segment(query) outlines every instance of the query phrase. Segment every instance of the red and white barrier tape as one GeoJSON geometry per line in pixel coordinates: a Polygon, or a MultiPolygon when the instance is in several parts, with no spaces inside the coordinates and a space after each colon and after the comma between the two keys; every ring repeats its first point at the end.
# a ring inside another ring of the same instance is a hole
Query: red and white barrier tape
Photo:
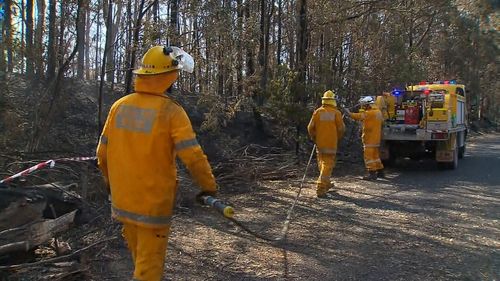
{"type": "Polygon", "coordinates": [[[43,162],[33,166],[20,172],[8,177],[1,180],[0,179],[0,184],[5,183],[19,177],[27,175],[37,170],[43,169],[44,168],[48,166],[49,168],[53,168],[55,166],[56,162],[63,161],[83,161],[94,160],[97,158],[95,157],[74,157],[70,158],[64,158],[49,160],[43,162]]]}

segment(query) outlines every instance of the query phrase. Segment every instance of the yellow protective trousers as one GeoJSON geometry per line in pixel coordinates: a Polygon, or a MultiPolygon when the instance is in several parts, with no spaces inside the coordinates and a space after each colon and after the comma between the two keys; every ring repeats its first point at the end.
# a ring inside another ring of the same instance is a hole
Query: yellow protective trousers
{"type": "Polygon", "coordinates": [[[327,153],[323,153],[317,152],[317,157],[318,167],[320,174],[317,181],[317,195],[320,196],[326,194],[331,187],[330,177],[335,166],[336,162],[336,154],[327,153]]]}
{"type": "Polygon", "coordinates": [[[365,166],[368,171],[375,171],[383,169],[384,167],[380,159],[379,147],[365,147],[364,150],[364,158],[365,166]]]}
{"type": "Polygon", "coordinates": [[[168,236],[170,231],[170,226],[161,228],[148,228],[128,223],[124,223],[123,228],[123,235],[131,252],[134,266],[133,280],[148,281],[158,281],[162,280],[165,259],[168,240],[168,236]]]}

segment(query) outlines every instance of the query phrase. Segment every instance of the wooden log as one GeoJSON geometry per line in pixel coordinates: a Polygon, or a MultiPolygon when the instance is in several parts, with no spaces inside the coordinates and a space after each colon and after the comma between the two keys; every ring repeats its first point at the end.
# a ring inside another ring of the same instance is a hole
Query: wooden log
{"type": "Polygon", "coordinates": [[[47,205],[47,199],[43,192],[35,190],[11,189],[0,189],[0,231],[7,229],[14,228],[37,220],[41,220],[43,216],[43,212],[47,205]]]}
{"type": "Polygon", "coordinates": [[[53,183],[45,185],[17,188],[0,188],[0,256],[19,251],[24,252],[44,243],[56,236],[56,234],[66,230],[70,228],[72,224],[76,222],[77,217],[81,220],[82,214],[88,217],[89,211],[88,205],[78,194],[70,192],[64,186],[53,183]]]}
{"type": "Polygon", "coordinates": [[[2,255],[17,251],[27,251],[50,240],[56,234],[69,229],[71,225],[74,221],[77,210],[73,211],[55,219],[46,219],[41,221],[29,223],[20,227],[6,230],[0,232],[0,255],[2,255]]]}

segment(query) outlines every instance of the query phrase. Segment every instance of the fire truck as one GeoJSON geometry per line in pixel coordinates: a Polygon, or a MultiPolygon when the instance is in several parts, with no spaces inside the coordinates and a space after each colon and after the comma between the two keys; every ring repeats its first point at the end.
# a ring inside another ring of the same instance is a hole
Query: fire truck
{"type": "Polygon", "coordinates": [[[466,147],[467,127],[466,93],[464,84],[457,84],[455,80],[450,81],[422,82],[417,85],[411,85],[401,89],[396,88],[390,92],[376,97],[376,104],[382,112],[385,120],[383,128],[381,147],[381,159],[387,165],[391,165],[396,158],[408,158],[416,160],[426,157],[435,158],[439,167],[447,169],[456,169],[458,165],[458,160],[464,157],[466,147]]]}

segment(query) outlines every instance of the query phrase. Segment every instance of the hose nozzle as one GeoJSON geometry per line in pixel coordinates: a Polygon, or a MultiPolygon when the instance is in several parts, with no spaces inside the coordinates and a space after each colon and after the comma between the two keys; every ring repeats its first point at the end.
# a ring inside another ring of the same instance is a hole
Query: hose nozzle
{"type": "Polygon", "coordinates": [[[219,199],[217,199],[211,196],[205,196],[201,198],[206,206],[207,205],[210,206],[214,208],[226,217],[228,218],[232,218],[234,214],[234,210],[233,207],[225,204],[219,199]]]}

